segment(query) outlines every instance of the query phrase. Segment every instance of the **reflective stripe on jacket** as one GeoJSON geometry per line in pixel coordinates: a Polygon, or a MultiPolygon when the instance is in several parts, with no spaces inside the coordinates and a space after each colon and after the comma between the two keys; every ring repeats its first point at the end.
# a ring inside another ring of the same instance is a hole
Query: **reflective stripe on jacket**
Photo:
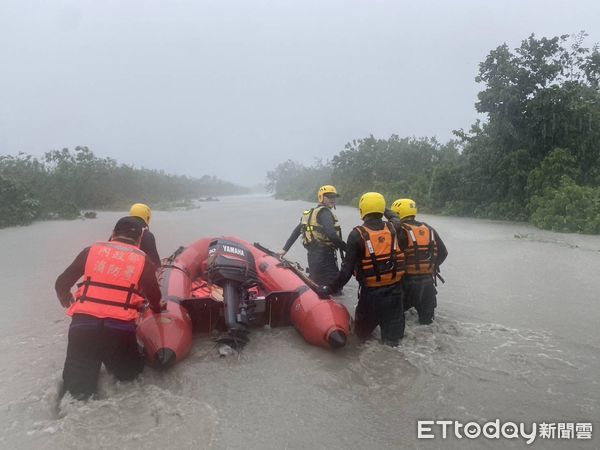
{"type": "Polygon", "coordinates": [[[84,281],[78,284],[78,289],[75,295],[75,301],[68,310],[68,315],[79,314],[86,314],[101,318],[111,318],[128,321],[138,319],[139,310],[144,301],[144,297],[139,293],[139,282],[143,271],[146,258],[145,253],[135,246],[121,242],[111,241],[109,242],[98,242],[91,246],[86,261],[84,273],[84,281]]]}
{"type": "Polygon", "coordinates": [[[356,227],[364,242],[365,252],[357,272],[357,278],[361,284],[367,287],[376,287],[392,285],[400,281],[404,273],[404,254],[400,249],[398,243],[395,229],[388,221],[382,230],[372,230],[363,226],[356,227]]]}
{"type": "Polygon", "coordinates": [[[435,270],[435,264],[438,252],[434,234],[430,227],[423,223],[419,225],[413,225],[403,222],[402,227],[406,232],[408,239],[408,246],[405,251],[406,265],[406,274],[414,275],[433,274],[435,270]]]}

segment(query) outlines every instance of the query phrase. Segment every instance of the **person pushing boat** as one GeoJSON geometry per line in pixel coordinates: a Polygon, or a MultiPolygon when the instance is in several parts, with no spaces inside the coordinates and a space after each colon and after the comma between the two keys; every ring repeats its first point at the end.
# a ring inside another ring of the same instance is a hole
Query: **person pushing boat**
{"type": "Polygon", "coordinates": [[[69,329],[67,353],[64,365],[62,394],[69,391],[76,399],[87,399],[96,392],[100,368],[102,364],[121,381],[133,380],[143,371],[144,359],[138,348],[136,337],[136,322],[146,298],[152,311],[159,312],[165,305],[161,298],[161,291],[155,275],[155,268],[146,254],[138,248],[144,228],[135,217],[122,217],[115,225],[110,242],[97,242],[81,251],[74,260],[56,280],[55,288],[58,299],[72,319],[69,329]],[[84,277],[74,296],[70,290],[80,277],[84,277]]]}

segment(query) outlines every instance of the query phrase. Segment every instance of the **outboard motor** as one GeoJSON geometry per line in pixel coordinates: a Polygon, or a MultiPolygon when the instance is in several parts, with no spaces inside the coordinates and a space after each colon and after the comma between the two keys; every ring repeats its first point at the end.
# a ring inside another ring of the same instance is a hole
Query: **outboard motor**
{"type": "Polygon", "coordinates": [[[254,257],[251,252],[237,242],[221,239],[217,239],[209,244],[208,257],[208,281],[223,288],[224,308],[225,323],[229,331],[229,335],[218,340],[235,348],[247,342],[247,331],[246,326],[248,322],[247,288],[256,285],[258,282],[254,257]]]}

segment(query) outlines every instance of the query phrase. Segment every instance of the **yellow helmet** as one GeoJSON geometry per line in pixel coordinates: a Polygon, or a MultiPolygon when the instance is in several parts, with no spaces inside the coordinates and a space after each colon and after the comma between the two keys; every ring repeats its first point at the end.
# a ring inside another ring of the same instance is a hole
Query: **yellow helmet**
{"type": "Polygon", "coordinates": [[[375,192],[367,192],[360,197],[359,204],[359,209],[361,220],[368,214],[373,213],[379,213],[383,214],[385,210],[386,206],[385,198],[382,194],[375,192]]]}
{"type": "Polygon", "coordinates": [[[400,219],[411,216],[416,216],[417,212],[416,203],[411,199],[406,198],[402,199],[398,199],[394,201],[391,207],[392,210],[397,213],[400,219]]]}
{"type": "Polygon", "coordinates": [[[140,203],[136,203],[131,206],[130,210],[129,215],[134,217],[138,217],[144,220],[146,224],[149,224],[151,216],[151,210],[148,205],[140,203]]]}
{"type": "Polygon", "coordinates": [[[337,192],[336,188],[332,185],[324,185],[319,188],[317,198],[318,198],[318,202],[322,203],[324,199],[324,195],[328,194],[332,194],[338,197],[339,195],[337,192]]]}

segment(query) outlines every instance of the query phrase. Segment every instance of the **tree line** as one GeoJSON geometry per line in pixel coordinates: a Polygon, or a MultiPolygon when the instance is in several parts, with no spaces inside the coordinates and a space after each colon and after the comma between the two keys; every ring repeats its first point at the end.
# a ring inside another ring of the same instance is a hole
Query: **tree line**
{"type": "Polygon", "coordinates": [[[114,159],[97,157],[87,147],[81,146],[72,151],[66,148],[48,152],[40,159],[23,153],[13,156],[0,156],[0,227],[28,224],[35,220],[54,218],[74,218],[80,215],[81,210],[92,209],[127,209],[132,202],[143,202],[155,206],[178,202],[189,202],[200,197],[246,193],[246,188],[206,175],[200,178],[166,174],[162,171],[150,170],[117,163],[114,159]]]}
{"type": "Polygon", "coordinates": [[[529,221],[540,228],[569,232],[600,233],[600,52],[597,44],[590,49],[583,44],[587,35],[583,32],[575,36],[566,35],[550,38],[530,36],[512,51],[505,43],[491,51],[480,65],[476,81],[483,85],[475,107],[486,119],[475,122],[468,131],[454,130],[455,139],[440,144],[436,139],[392,136],[386,140],[371,136],[349,143],[329,161],[307,166],[287,160],[267,174],[268,187],[277,198],[314,200],[316,187],[322,184],[335,184],[341,194],[341,203],[356,204],[358,197],[366,191],[380,191],[390,200],[401,197],[413,197],[422,211],[444,214],[499,219],[529,221]]]}

